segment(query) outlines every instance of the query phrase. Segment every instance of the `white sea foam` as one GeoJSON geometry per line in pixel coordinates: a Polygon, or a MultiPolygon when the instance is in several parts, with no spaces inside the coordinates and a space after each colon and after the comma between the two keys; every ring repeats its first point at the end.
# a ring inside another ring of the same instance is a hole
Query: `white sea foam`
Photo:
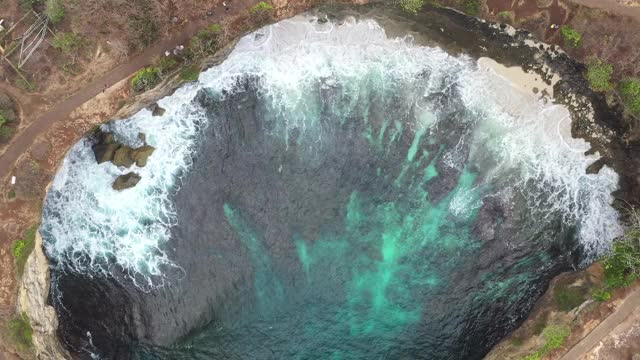
{"type": "Polygon", "coordinates": [[[577,223],[579,238],[587,253],[587,259],[593,259],[609,249],[613,239],[622,233],[622,228],[618,221],[618,214],[611,206],[613,199],[610,193],[617,188],[618,176],[612,169],[605,167],[597,174],[586,174],[585,168],[599,157],[595,155],[583,155],[591,146],[583,140],[571,138],[571,116],[567,108],[561,105],[547,104],[519,91],[514,84],[481,66],[477,73],[467,79],[463,88],[465,104],[479,113],[483,119],[474,137],[478,145],[475,151],[484,151],[488,149],[501,161],[493,172],[495,177],[503,176],[508,168],[517,168],[521,170],[515,187],[524,193],[533,209],[546,213],[548,217],[559,214],[569,223],[577,223]],[[540,191],[531,191],[532,186],[540,191]]]}
{"type": "MultiPolygon", "coordinates": [[[[103,126],[104,130],[114,132],[118,140],[134,146],[142,145],[136,136],[140,132],[147,134],[147,142],[156,148],[145,167],[119,168],[110,163],[97,164],[88,140],[83,140],[71,149],[53,182],[46,201],[42,227],[47,253],[52,257],[78,271],[109,272],[107,264],[114,263],[130,274],[161,275],[163,266],[175,266],[160,247],[169,238],[169,229],[175,222],[175,210],[168,198],[172,190],[178,185],[176,176],[190,166],[190,156],[203,115],[199,108],[190,105],[195,86],[187,86],[180,89],[173,95],[159,101],[159,105],[167,110],[162,117],[153,117],[148,110],[143,110],[127,120],[117,121],[103,126]],[[116,177],[133,170],[143,177],[134,188],[123,191],[115,191],[110,187],[116,177]]],[[[140,283],[141,287],[151,286],[151,283],[140,283]]]]}
{"type": "MultiPolygon", "coordinates": [[[[89,143],[85,139],[72,148],[54,181],[46,202],[43,224],[47,253],[53,258],[79,271],[109,272],[106,263],[115,263],[131,274],[161,275],[164,266],[175,266],[163,250],[176,219],[175,208],[168,198],[179,183],[179,175],[189,169],[192,150],[198,140],[199,124],[207,121],[200,108],[191,102],[202,87],[218,92],[232,89],[240,76],[253,75],[260,81],[260,88],[282,113],[287,128],[316,129],[314,116],[300,116],[320,111],[304,100],[309,94],[327,87],[340,86],[355,99],[368,97],[362,79],[381,78],[380,85],[392,87],[408,105],[425,112],[434,110],[421,105],[423,94],[445,89],[453,84],[459,84],[466,106],[484,119],[473,137],[478,141],[489,141],[501,163],[495,173],[498,177],[501,168],[521,168],[521,183],[536,182],[541,188],[556,189],[542,205],[563,213],[567,221],[579,223],[581,241],[595,254],[601,252],[620,231],[615,212],[609,205],[617,180],[616,174],[606,167],[597,175],[585,175],[584,168],[593,160],[582,155],[586,144],[569,136],[568,110],[556,105],[546,105],[516,94],[505,79],[480,69],[468,58],[450,56],[441,49],[415,46],[410,37],[389,40],[380,26],[373,20],[347,21],[341,24],[309,22],[309,17],[299,16],[260,30],[241,39],[225,62],[201,74],[198,83],[186,86],[158,103],[168,111],[161,117],[154,117],[145,109],[129,119],[114,122],[105,127],[123,141],[135,145],[138,131],[146,133],[148,142],[156,148],[146,167],[133,169],[143,177],[135,188],[119,192],[111,189],[113,179],[130,170],[117,168],[110,163],[96,165],[89,143]],[[415,91],[415,79],[425,72],[429,72],[429,80],[422,92],[415,91]]],[[[414,126],[438,126],[438,120],[424,114],[415,114],[419,120],[414,126]]],[[[342,105],[345,111],[355,111],[354,102],[342,105]]],[[[451,152],[452,166],[461,166],[451,152]]]]}

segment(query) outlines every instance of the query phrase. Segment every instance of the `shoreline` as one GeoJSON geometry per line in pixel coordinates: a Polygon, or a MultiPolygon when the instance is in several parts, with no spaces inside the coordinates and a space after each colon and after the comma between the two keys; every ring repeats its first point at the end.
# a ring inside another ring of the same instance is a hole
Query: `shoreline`
{"type": "MultiPolygon", "coordinates": [[[[515,67],[510,65],[504,65],[494,60],[481,60],[482,66],[488,66],[499,75],[509,79],[523,91],[533,95],[533,87],[539,87],[540,92],[545,88],[548,93],[551,88],[550,94],[553,98],[554,93],[552,92],[553,86],[561,79],[557,79],[552,85],[545,84],[542,80],[542,75],[534,75],[523,69],[531,64],[523,64],[519,67],[515,67]],[[539,76],[541,80],[531,79],[535,76],[539,76]]],[[[155,89],[137,96],[129,101],[129,103],[117,111],[114,116],[106,116],[102,119],[101,124],[112,119],[128,117],[139,110],[154,103],[160,98],[169,95],[181,85],[175,76],[162,84],[155,89]]],[[[209,66],[213,66],[220,61],[223,61],[226,55],[217,53],[212,58],[214,60],[204,61],[205,65],[209,61],[209,66]]],[[[227,51],[233,48],[233,42],[225,47],[227,51]]],[[[606,145],[594,145],[594,147],[606,147],[606,145]]],[[[237,36],[236,39],[247,33],[247,32],[237,36]]],[[[58,160],[57,168],[62,163],[58,160]]],[[[79,138],[76,138],[73,143],[74,145],[79,138]]],[[[563,91],[561,96],[566,96],[563,91]]],[[[124,86],[128,85],[125,80],[124,86]]],[[[572,114],[576,113],[575,109],[572,114]]]]}
{"type": "Polygon", "coordinates": [[[519,66],[514,66],[508,67],[501,64],[489,57],[480,57],[477,62],[480,69],[493,71],[497,75],[507,80],[522,93],[529,96],[534,96],[540,92],[541,97],[547,97],[554,101],[553,87],[560,80],[560,76],[554,73],[552,75],[551,83],[545,83],[539,74],[528,72],[519,66]]]}
{"type": "MultiPolygon", "coordinates": [[[[184,84],[177,70],[173,75],[151,90],[130,97],[129,80],[130,76],[110,86],[106,93],[102,92],[76,108],[68,116],[72,118],[89,118],[79,127],[75,127],[70,131],[65,129],[65,124],[57,123],[52,126],[53,132],[61,132],[55,128],[62,128],[62,139],[66,138],[64,151],[53,155],[49,150],[49,157],[55,156],[54,160],[48,162],[52,176],[44,187],[43,199],[46,197],[54,176],[63,164],[63,161],[71,147],[83,138],[91,135],[95,127],[117,119],[126,118],[155,103],[160,99],[171,94],[184,84]],[[119,103],[126,99],[126,104],[119,103]]],[[[58,333],[58,316],[49,302],[51,269],[42,245],[38,227],[36,238],[36,249],[28,256],[23,277],[19,279],[14,291],[14,305],[18,313],[23,312],[29,317],[33,328],[33,347],[28,351],[38,359],[70,359],[74,358],[61,343],[58,333]]],[[[200,72],[223,61],[232,49],[238,39],[263,25],[250,24],[248,20],[249,13],[241,13],[235,16],[225,19],[227,25],[240,24],[236,31],[222,48],[213,55],[203,59],[200,66],[200,72]]],[[[275,22],[302,12],[308,11],[313,4],[309,2],[293,2],[293,7],[285,2],[271,21],[275,22]]],[[[0,354],[20,359],[22,355],[0,341],[0,354]]],[[[40,216],[41,205],[36,213],[40,216]]]]}

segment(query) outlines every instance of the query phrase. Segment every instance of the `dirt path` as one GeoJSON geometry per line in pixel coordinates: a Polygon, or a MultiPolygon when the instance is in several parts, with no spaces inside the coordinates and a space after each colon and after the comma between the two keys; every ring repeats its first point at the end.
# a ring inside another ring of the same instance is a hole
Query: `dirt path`
{"type": "Polygon", "coordinates": [[[215,8],[213,16],[188,22],[180,32],[151,46],[125,63],[113,69],[97,80],[89,84],[66,99],[56,104],[49,110],[16,135],[5,151],[0,157],[0,176],[4,177],[10,173],[16,160],[28,150],[37,137],[48,130],[55,122],[65,119],[73,110],[102,92],[105,84],[112,85],[128,77],[140,69],[152,63],[154,57],[161,56],[166,50],[170,50],[178,45],[187,43],[202,27],[208,24],[220,21],[224,16],[237,14],[256,4],[258,0],[235,0],[230,10],[226,11],[221,3],[215,8]]]}
{"type": "Polygon", "coordinates": [[[622,305],[612,314],[603,321],[583,339],[561,358],[561,360],[575,360],[580,359],[592,349],[604,338],[608,335],[631,314],[640,307],[640,289],[636,289],[634,292],[627,296],[622,305]]]}
{"type": "Polygon", "coordinates": [[[636,19],[640,21],[640,2],[638,6],[627,6],[619,4],[616,0],[569,0],[576,4],[582,5],[593,8],[605,10],[615,14],[625,16],[629,16],[636,19]]]}

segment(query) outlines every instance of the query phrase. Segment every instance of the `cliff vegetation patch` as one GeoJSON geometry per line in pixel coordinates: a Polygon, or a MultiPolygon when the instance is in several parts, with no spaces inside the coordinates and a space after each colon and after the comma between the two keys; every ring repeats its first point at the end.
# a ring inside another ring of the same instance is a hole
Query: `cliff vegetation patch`
{"type": "Polygon", "coordinates": [[[37,223],[26,230],[23,238],[14,241],[12,245],[12,253],[14,257],[18,274],[21,276],[24,270],[25,264],[30,254],[34,248],[35,241],[35,237],[38,227],[37,223]]]}
{"type": "Polygon", "coordinates": [[[138,92],[141,92],[149,90],[156,86],[161,80],[161,70],[157,67],[146,67],[135,74],[131,81],[131,85],[134,90],[138,92]]]}
{"type": "Polygon", "coordinates": [[[561,29],[561,32],[564,42],[570,46],[574,48],[578,48],[580,45],[582,40],[582,36],[581,33],[571,27],[567,25],[563,25],[561,29]]]}
{"type": "Polygon", "coordinates": [[[31,326],[29,317],[24,313],[15,316],[9,321],[8,326],[8,331],[9,337],[11,341],[16,347],[19,351],[23,352],[27,352],[32,348],[33,344],[33,331],[31,326]]]}
{"type": "Polygon", "coordinates": [[[549,325],[543,330],[542,334],[545,340],[544,345],[537,351],[531,354],[524,357],[523,360],[540,360],[547,354],[553,350],[561,348],[563,346],[566,339],[570,334],[571,332],[569,328],[565,326],[553,325],[549,325]]]}
{"type": "Polygon", "coordinates": [[[61,0],[47,0],[45,9],[45,13],[50,22],[54,25],[60,23],[63,19],[65,15],[65,9],[63,4],[61,0]]]}
{"type": "Polygon", "coordinates": [[[630,79],[622,82],[621,87],[621,93],[629,109],[632,113],[636,115],[640,115],[640,79],[630,79]]]}
{"type": "Polygon", "coordinates": [[[613,74],[613,65],[605,62],[599,59],[594,59],[589,62],[586,77],[589,83],[593,90],[598,91],[608,91],[612,89],[611,78],[613,74]]]}

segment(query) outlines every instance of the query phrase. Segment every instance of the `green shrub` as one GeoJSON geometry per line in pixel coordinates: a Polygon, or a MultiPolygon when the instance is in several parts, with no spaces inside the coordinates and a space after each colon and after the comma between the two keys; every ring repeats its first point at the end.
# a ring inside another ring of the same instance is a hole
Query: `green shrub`
{"type": "Polygon", "coordinates": [[[198,79],[200,71],[199,67],[195,66],[191,66],[182,70],[180,74],[180,80],[188,82],[195,81],[198,79]]]}
{"type": "Polygon", "coordinates": [[[26,314],[22,312],[22,314],[14,316],[8,323],[8,333],[10,339],[19,350],[23,351],[27,351],[32,347],[33,343],[33,331],[30,322],[30,320],[26,314]]]}
{"type": "Polygon", "coordinates": [[[214,53],[218,48],[220,40],[222,33],[222,27],[218,24],[213,24],[200,31],[191,39],[190,44],[190,49],[195,55],[199,57],[214,53]]]}
{"type": "Polygon", "coordinates": [[[400,0],[398,4],[404,11],[415,14],[424,7],[425,0],[400,0]]]}
{"type": "Polygon", "coordinates": [[[586,299],[586,295],[584,290],[578,287],[572,286],[563,286],[558,288],[554,294],[554,299],[556,304],[560,310],[566,312],[571,310],[581,305],[586,299]]]}
{"type": "Polygon", "coordinates": [[[52,44],[55,48],[61,51],[66,54],[71,54],[75,53],[79,50],[84,46],[84,38],[80,35],[76,33],[70,32],[64,32],[62,33],[58,33],[54,38],[52,44]]]}
{"type": "Polygon", "coordinates": [[[634,232],[638,231],[632,228],[626,231],[625,237],[614,244],[612,253],[603,259],[605,285],[611,288],[625,287],[630,285],[633,281],[637,279],[640,272],[640,240],[634,232]]]}
{"type": "Polygon", "coordinates": [[[571,330],[567,327],[555,325],[549,325],[543,330],[542,334],[545,339],[545,344],[542,349],[543,355],[552,350],[560,348],[564,343],[566,339],[570,334],[571,330]]]}
{"type": "Polygon", "coordinates": [[[12,199],[16,197],[16,194],[14,190],[10,190],[7,195],[8,197],[8,199],[12,199]]]}
{"type": "Polygon", "coordinates": [[[540,351],[527,355],[521,359],[523,360],[541,360],[543,354],[540,351]]]}
{"type": "Polygon", "coordinates": [[[582,39],[582,35],[576,30],[564,24],[561,28],[561,34],[563,38],[565,43],[574,48],[576,48],[580,46],[582,39]]]}
{"type": "Polygon", "coordinates": [[[542,335],[545,341],[545,342],[542,348],[535,352],[523,357],[523,360],[539,360],[550,351],[557,349],[563,346],[566,338],[570,335],[571,331],[568,327],[555,325],[549,325],[542,330],[542,335]]]}
{"type": "Polygon", "coordinates": [[[627,106],[631,112],[637,115],[640,115],[640,79],[629,79],[622,82],[620,88],[621,94],[627,106]]]}
{"type": "Polygon", "coordinates": [[[608,288],[603,288],[605,289],[599,289],[594,292],[592,296],[594,300],[600,302],[604,302],[610,300],[612,297],[612,290],[608,288]]]}
{"type": "Polygon", "coordinates": [[[0,127],[4,126],[9,123],[9,120],[7,116],[1,111],[0,112],[0,127]]]}
{"type": "Polygon", "coordinates": [[[0,138],[8,139],[9,138],[14,134],[14,129],[8,126],[4,125],[2,126],[0,126],[0,138]]]}
{"type": "Polygon", "coordinates": [[[42,3],[42,0],[21,0],[21,6],[26,10],[30,10],[36,5],[38,5],[42,3]]]}
{"type": "Polygon", "coordinates": [[[9,139],[13,133],[13,129],[8,126],[10,122],[11,122],[13,118],[9,115],[7,113],[5,110],[0,110],[0,138],[1,138],[5,140],[9,139]]]}
{"type": "Polygon", "coordinates": [[[38,227],[38,225],[36,224],[27,229],[24,235],[23,239],[19,239],[14,241],[11,248],[15,261],[18,275],[22,275],[26,261],[34,248],[35,242],[35,238],[38,227]]]}
{"type": "Polygon", "coordinates": [[[177,66],[178,62],[175,58],[171,57],[163,56],[154,62],[155,67],[159,70],[162,75],[166,75],[167,74],[177,66]]]}
{"type": "Polygon", "coordinates": [[[61,1],[62,0],[47,0],[46,3],[45,13],[51,23],[55,25],[61,22],[65,15],[65,9],[61,1]]]}
{"type": "Polygon", "coordinates": [[[250,13],[253,15],[257,15],[266,13],[272,10],[274,8],[270,4],[263,1],[261,1],[250,9],[250,13]]]}
{"type": "Polygon", "coordinates": [[[146,67],[135,74],[131,81],[131,85],[134,90],[138,92],[141,92],[149,90],[156,86],[161,80],[161,74],[159,69],[155,67],[146,67]]]}
{"type": "Polygon", "coordinates": [[[497,14],[497,15],[502,21],[506,21],[511,20],[512,16],[512,12],[508,11],[502,11],[497,14]]]}
{"type": "Polygon", "coordinates": [[[613,66],[598,59],[593,59],[588,65],[586,77],[592,89],[596,91],[606,91],[611,90],[612,86],[610,81],[613,73],[613,66]]]}
{"type": "Polygon", "coordinates": [[[16,114],[13,110],[9,109],[1,109],[0,107],[0,122],[5,124],[13,122],[16,118],[16,114]]]}
{"type": "Polygon", "coordinates": [[[464,0],[464,12],[470,15],[475,16],[479,14],[480,10],[480,4],[479,0],[464,0]]]}

